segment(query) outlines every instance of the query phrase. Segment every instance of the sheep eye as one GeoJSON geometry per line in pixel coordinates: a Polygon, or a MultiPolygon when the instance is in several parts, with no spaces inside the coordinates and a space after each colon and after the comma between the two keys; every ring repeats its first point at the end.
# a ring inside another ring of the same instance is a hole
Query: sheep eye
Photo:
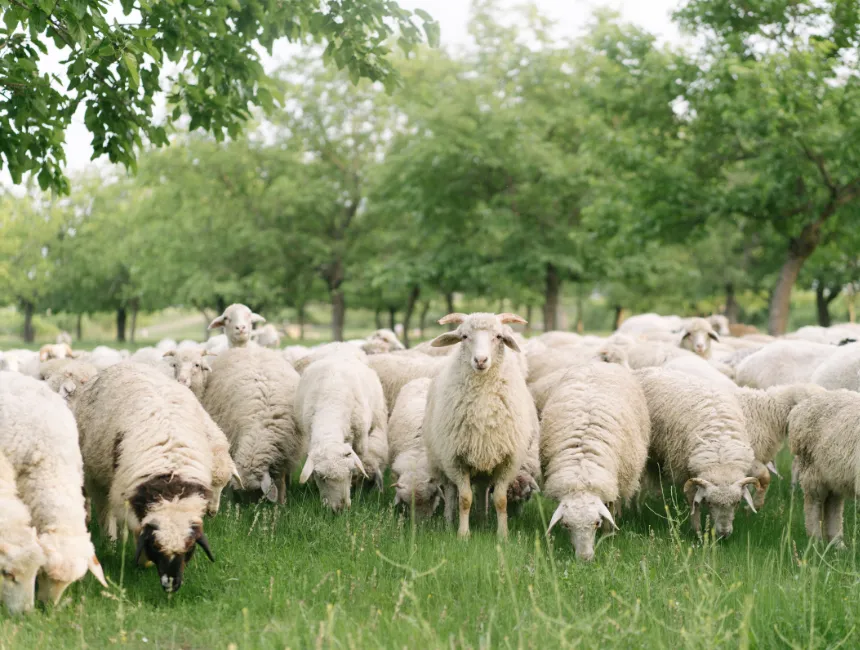
{"type": "Polygon", "coordinates": [[[463,340],[468,340],[468,335],[464,334],[463,334],[461,338],[463,340]]]}
{"type": "Polygon", "coordinates": [[[501,340],[502,338],[503,337],[499,334],[497,334],[495,338],[498,340],[501,340]]]}
{"type": "Polygon", "coordinates": [[[2,577],[5,579],[11,580],[12,582],[16,582],[16,580],[15,575],[8,571],[4,570],[2,572],[2,577]]]}
{"type": "Polygon", "coordinates": [[[596,528],[600,527],[601,523],[602,523],[601,520],[597,520],[594,525],[595,529],[596,528]]]}
{"type": "Polygon", "coordinates": [[[200,364],[199,363],[195,363],[194,366],[195,369],[199,369],[200,368],[200,364]]]}

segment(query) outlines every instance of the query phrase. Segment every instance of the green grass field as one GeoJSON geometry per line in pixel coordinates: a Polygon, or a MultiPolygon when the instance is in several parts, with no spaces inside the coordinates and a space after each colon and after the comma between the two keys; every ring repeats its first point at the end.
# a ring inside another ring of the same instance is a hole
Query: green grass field
{"type": "MultiPolygon", "coordinates": [[[[479,648],[514,647],[833,648],[859,645],[860,597],[855,512],[847,514],[848,551],[834,551],[808,545],[802,522],[802,497],[783,480],[774,480],[766,507],[758,516],[739,511],[732,539],[720,543],[697,542],[688,531],[685,512],[654,497],[641,514],[626,511],[619,520],[622,531],[599,544],[593,564],[577,563],[567,536],[560,529],[549,544],[542,534],[554,504],[537,498],[511,524],[511,540],[498,544],[493,522],[475,524],[471,541],[461,542],[441,518],[417,525],[393,510],[391,494],[361,493],[348,513],[336,517],[323,509],[314,489],[293,485],[287,505],[222,503],[222,512],[205,526],[218,562],[211,564],[199,553],[190,564],[182,590],[169,598],[162,592],[155,571],[130,566],[134,549],[113,549],[100,540],[96,544],[112,587],[107,593],[90,577],[72,587],[59,607],[16,619],[0,618],[0,648],[164,648],[479,648]]],[[[785,476],[788,457],[779,462],[785,476]]]]}

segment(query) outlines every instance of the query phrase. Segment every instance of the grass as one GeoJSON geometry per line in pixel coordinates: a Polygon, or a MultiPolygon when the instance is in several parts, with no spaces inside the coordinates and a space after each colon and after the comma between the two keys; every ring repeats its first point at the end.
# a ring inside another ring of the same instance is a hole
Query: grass
{"type": "MultiPolygon", "coordinates": [[[[97,538],[97,548],[112,587],[104,592],[91,577],[72,586],[59,607],[16,619],[0,618],[0,648],[210,648],[436,648],[545,647],[822,648],[857,647],[860,598],[855,511],[845,517],[849,550],[840,552],[809,545],[803,528],[800,492],[792,492],[787,480],[774,480],[766,507],[758,516],[739,511],[731,540],[697,542],[689,532],[684,508],[653,498],[640,515],[627,511],[620,520],[621,532],[600,542],[593,564],[577,563],[567,536],[560,530],[549,542],[542,534],[554,504],[534,499],[520,517],[511,520],[511,539],[499,545],[492,522],[474,525],[472,540],[463,544],[441,519],[419,524],[393,510],[391,494],[360,493],[348,513],[338,516],[325,512],[314,489],[292,485],[287,505],[222,503],[222,512],[205,526],[218,562],[211,564],[199,553],[188,568],[183,590],[169,598],[162,593],[155,572],[130,566],[133,548],[112,548],[97,538]]],[[[788,472],[788,458],[781,458],[780,467],[788,472]]]]}

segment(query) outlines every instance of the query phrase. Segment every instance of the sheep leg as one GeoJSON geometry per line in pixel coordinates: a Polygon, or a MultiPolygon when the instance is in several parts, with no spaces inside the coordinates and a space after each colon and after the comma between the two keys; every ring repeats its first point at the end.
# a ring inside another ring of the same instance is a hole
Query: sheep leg
{"type": "Polygon", "coordinates": [[[800,467],[797,456],[792,459],[791,472],[791,484],[792,488],[796,488],[798,486],[800,479],[800,467]]]}
{"type": "Polygon", "coordinates": [[[688,496],[688,503],[690,510],[690,520],[691,526],[697,538],[701,538],[701,504],[696,504],[694,500],[695,491],[688,496]]]}
{"type": "Polygon", "coordinates": [[[287,476],[286,472],[278,478],[277,491],[278,489],[278,502],[281,506],[285,503],[286,497],[286,492],[287,488],[286,486],[287,476]]]}
{"type": "Polygon", "coordinates": [[[760,510],[764,504],[766,495],[771,479],[770,472],[766,466],[759,464],[757,471],[754,475],[758,480],[761,488],[756,489],[753,499],[753,504],[756,510],[760,510]]]}
{"type": "Polygon", "coordinates": [[[822,510],[823,500],[807,492],[804,497],[804,509],[806,530],[809,537],[816,539],[822,539],[822,510]]]}
{"type": "Polygon", "coordinates": [[[469,517],[473,499],[473,494],[470,479],[467,475],[458,484],[457,488],[459,496],[459,524],[458,533],[459,537],[464,539],[468,538],[470,534],[469,525],[469,517]]]}
{"type": "Polygon", "coordinates": [[[508,527],[507,500],[508,485],[500,482],[495,484],[493,495],[493,500],[497,518],[497,534],[500,539],[507,539],[508,535],[508,527]]]}
{"type": "Polygon", "coordinates": [[[842,540],[843,536],[843,521],[844,499],[839,495],[830,492],[824,503],[824,526],[826,530],[826,541],[833,544],[835,548],[844,548],[845,546],[842,540]]]}

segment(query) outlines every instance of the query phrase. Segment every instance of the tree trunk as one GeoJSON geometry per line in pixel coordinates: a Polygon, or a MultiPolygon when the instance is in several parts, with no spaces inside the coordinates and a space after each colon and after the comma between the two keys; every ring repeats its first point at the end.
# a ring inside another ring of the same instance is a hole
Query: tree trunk
{"type": "Polygon", "coordinates": [[[415,306],[420,296],[420,286],[416,285],[411,288],[403,319],[403,342],[407,350],[410,346],[409,337],[410,324],[415,306]]]}
{"type": "Polygon", "coordinates": [[[305,303],[300,303],[297,307],[297,318],[299,325],[299,339],[304,341],[305,335],[305,324],[306,320],[305,307],[305,303]]]}
{"type": "Polygon", "coordinates": [[[136,330],[137,324],[137,320],[139,309],[139,300],[135,298],[132,302],[131,307],[132,311],[131,316],[130,337],[130,341],[133,345],[135,342],[136,330]]]}
{"type": "Polygon", "coordinates": [[[822,327],[830,327],[832,323],[832,318],[829,310],[830,304],[840,295],[840,289],[830,290],[820,282],[816,287],[816,301],[818,324],[822,327]]]}
{"type": "Polygon", "coordinates": [[[543,309],[544,327],[544,332],[551,331],[557,329],[558,304],[561,281],[555,266],[551,264],[547,264],[546,269],[545,294],[545,300],[543,309]]]}
{"type": "Polygon", "coordinates": [[[32,302],[24,301],[22,305],[24,313],[23,338],[25,343],[33,343],[35,339],[35,333],[33,325],[34,306],[32,302]]]}
{"type": "Polygon", "coordinates": [[[117,337],[117,343],[123,343],[126,341],[126,332],[127,312],[124,306],[117,309],[116,315],[117,337]]]}
{"type": "Polygon", "coordinates": [[[530,302],[526,307],[526,320],[527,322],[523,333],[527,336],[531,334],[532,328],[532,324],[533,306],[530,302]]]}
{"type": "Polygon", "coordinates": [[[343,291],[338,288],[331,291],[332,311],[332,337],[333,341],[344,341],[344,331],[346,307],[345,297],[343,291]]]}
{"type": "MultiPolygon", "coordinates": [[[[455,308],[454,299],[454,292],[449,292],[445,294],[447,313],[449,314],[454,313],[455,308]]],[[[449,331],[452,331],[457,328],[457,324],[449,324],[448,327],[449,331]]]]}
{"type": "Polygon", "coordinates": [[[576,332],[580,334],[584,333],[584,299],[582,287],[579,287],[577,294],[577,309],[576,332]]]}
{"type": "Polygon", "coordinates": [[[381,312],[381,308],[376,308],[374,317],[376,329],[378,330],[383,328],[383,324],[381,312]]]}
{"type": "Polygon", "coordinates": [[[227,306],[225,298],[220,295],[216,297],[216,308],[219,315],[223,314],[227,306]]]}
{"type": "Polygon", "coordinates": [[[420,314],[419,331],[420,338],[423,339],[425,335],[426,322],[429,311],[431,305],[430,301],[425,301],[422,306],[422,309],[420,314]]]}
{"type": "Polygon", "coordinates": [[[392,332],[395,331],[396,319],[396,309],[389,307],[389,328],[392,332]]]}
{"type": "Polygon", "coordinates": [[[623,322],[624,318],[624,307],[621,305],[616,305],[614,308],[614,330],[617,331],[623,322]]]}
{"type": "Polygon", "coordinates": [[[83,338],[82,333],[82,314],[78,312],[77,316],[76,327],[76,342],[80,342],[83,338]]]}
{"type": "Polygon", "coordinates": [[[790,312],[792,291],[805,261],[810,257],[817,247],[821,238],[821,228],[826,218],[831,215],[826,212],[815,222],[806,226],[798,237],[791,240],[786,259],[781,269],[771,297],[769,317],[769,333],[773,336],[780,336],[786,333],[790,312]]]}
{"type": "Polygon", "coordinates": [[[736,299],[734,284],[731,282],[727,282],[725,289],[726,293],[725,315],[730,323],[736,323],[739,321],[740,307],[736,299]]]}
{"type": "Polygon", "coordinates": [[[852,324],[856,324],[856,289],[852,283],[846,293],[846,301],[847,305],[849,322],[852,324]]]}

